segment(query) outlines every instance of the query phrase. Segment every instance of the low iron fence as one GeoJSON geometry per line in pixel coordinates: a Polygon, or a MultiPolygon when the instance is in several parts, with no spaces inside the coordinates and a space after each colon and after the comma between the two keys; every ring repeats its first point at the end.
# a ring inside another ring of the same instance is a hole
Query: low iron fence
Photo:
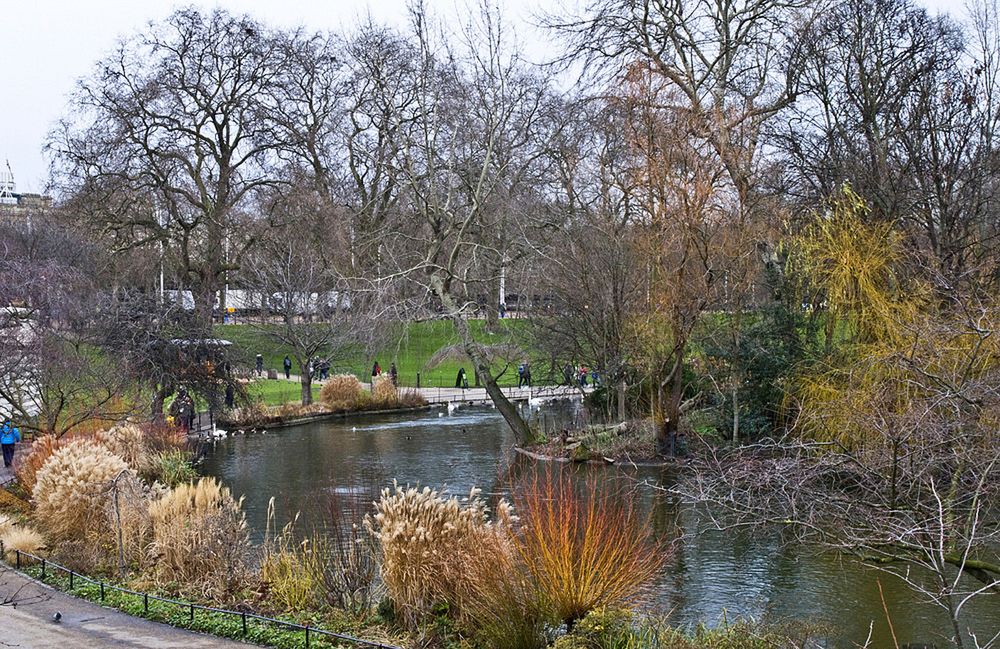
{"type": "MultiPolygon", "coordinates": [[[[135,591],[94,579],[61,565],[27,552],[15,550],[15,568],[22,570],[22,556],[40,564],[41,580],[44,581],[48,569],[64,573],[69,576],[69,590],[73,589],[77,580],[99,586],[100,601],[105,601],[106,591],[118,592],[142,598],[144,614],[148,615],[150,601],[165,603],[188,611],[189,621],[193,623],[197,611],[228,615],[241,619],[243,636],[248,636],[248,621],[256,621],[304,633],[304,646],[309,649],[311,641],[317,638],[328,638],[360,647],[369,647],[379,649],[404,649],[397,646],[363,639],[345,634],[330,631],[320,628],[256,614],[201,605],[135,591]]],[[[0,541],[0,557],[6,556],[4,550],[2,541],[0,541]]]]}

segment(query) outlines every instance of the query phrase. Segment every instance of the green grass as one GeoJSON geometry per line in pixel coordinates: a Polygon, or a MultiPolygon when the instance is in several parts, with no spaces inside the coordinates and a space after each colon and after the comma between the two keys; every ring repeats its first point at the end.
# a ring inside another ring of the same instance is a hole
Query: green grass
{"type": "MultiPolygon", "coordinates": [[[[447,360],[432,368],[427,363],[439,349],[459,343],[451,322],[445,321],[426,321],[405,324],[391,344],[373,354],[360,349],[341,360],[332,361],[331,374],[344,373],[354,374],[364,382],[370,381],[372,363],[377,359],[384,373],[389,371],[391,362],[396,362],[400,386],[415,387],[419,371],[421,387],[453,387],[459,367],[465,367],[471,386],[474,381],[471,361],[447,360]]],[[[250,390],[261,395],[269,405],[300,398],[298,384],[283,381],[282,358],[291,351],[277,343],[258,327],[247,325],[220,325],[215,328],[216,336],[232,341],[238,358],[252,369],[257,352],[264,356],[265,368],[277,369],[282,378],[278,381],[265,381],[255,385],[250,390]]],[[[488,344],[507,343],[518,344],[526,329],[524,320],[504,320],[499,323],[499,334],[485,333],[485,321],[473,320],[470,325],[477,340],[488,344]]],[[[517,376],[515,363],[500,378],[500,385],[516,385],[517,376]]],[[[499,372],[505,368],[499,363],[493,370],[499,372]]],[[[292,371],[298,373],[297,363],[292,371]]]]}

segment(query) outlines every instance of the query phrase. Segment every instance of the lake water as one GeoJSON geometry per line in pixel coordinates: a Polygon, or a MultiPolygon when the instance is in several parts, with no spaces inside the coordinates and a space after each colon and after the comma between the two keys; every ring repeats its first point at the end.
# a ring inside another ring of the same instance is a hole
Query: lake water
{"type": "MultiPolygon", "coordinates": [[[[237,495],[244,495],[248,521],[257,540],[263,537],[268,500],[274,496],[279,525],[300,511],[299,531],[323,524],[332,494],[354,493],[374,475],[396,478],[400,484],[424,485],[464,495],[475,485],[488,494],[501,492],[513,461],[514,471],[525,459],[510,457],[515,438],[493,408],[465,407],[448,414],[444,409],[407,415],[373,416],[324,422],[258,433],[233,435],[208,447],[200,472],[220,478],[237,495]]],[[[643,487],[642,505],[651,508],[653,525],[660,536],[675,540],[673,557],[655,585],[655,606],[677,624],[715,623],[740,616],[809,620],[831,628],[831,646],[852,647],[863,643],[872,630],[872,647],[892,647],[878,586],[880,581],[899,643],[934,643],[945,647],[950,626],[943,611],[917,598],[899,579],[845,558],[783,543],[776,533],[737,534],[704,528],[695,509],[680,505],[664,492],[643,487]]],[[[1000,595],[990,595],[967,607],[964,621],[982,640],[1000,631],[1000,595]]],[[[628,476],[667,486],[672,479],[669,471],[648,469],[628,476]]],[[[567,405],[552,405],[542,412],[549,417],[571,416],[567,405]]],[[[622,469],[601,467],[594,470],[618,472],[622,469]]]]}

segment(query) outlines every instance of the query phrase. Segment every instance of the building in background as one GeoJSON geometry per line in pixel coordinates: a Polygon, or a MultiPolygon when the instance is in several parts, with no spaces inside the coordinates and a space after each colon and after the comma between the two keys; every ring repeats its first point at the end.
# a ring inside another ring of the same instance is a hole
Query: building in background
{"type": "Polygon", "coordinates": [[[52,198],[41,194],[27,193],[18,193],[13,173],[8,161],[0,171],[0,219],[28,219],[33,214],[43,213],[51,209],[52,203],[52,198]]]}

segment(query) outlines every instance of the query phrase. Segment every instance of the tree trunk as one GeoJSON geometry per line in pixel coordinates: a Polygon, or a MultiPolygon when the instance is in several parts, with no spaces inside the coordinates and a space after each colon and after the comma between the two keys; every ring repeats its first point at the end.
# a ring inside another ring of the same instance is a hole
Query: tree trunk
{"type": "Polygon", "coordinates": [[[677,434],[681,413],[681,405],[683,393],[683,368],[684,346],[680,345],[674,352],[673,362],[671,370],[667,377],[660,383],[659,394],[660,406],[659,410],[660,420],[658,428],[657,441],[658,453],[672,457],[676,455],[677,434]]]}
{"type": "Polygon", "coordinates": [[[195,321],[204,338],[211,338],[213,315],[217,290],[217,282],[202,278],[196,285],[192,286],[192,295],[194,303],[194,309],[195,321]]]}
{"type": "Polygon", "coordinates": [[[627,420],[626,405],[626,401],[627,387],[625,379],[622,377],[618,387],[618,416],[619,422],[623,422],[627,420]]]}
{"type": "Polygon", "coordinates": [[[301,403],[304,407],[313,403],[312,389],[312,374],[309,362],[304,363],[306,364],[300,364],[301,403]]]}
{"type": "Polygon", "coordinates": [[[431,286],[453,324],[466,353],[472,361],[476,372],[484,382],[487,393],[498,410],[512,430],[519,443],[526,443],[533,437],[529,426],[520,415],[515,405],[504,395],[490,369],[488,361],[479,344],[474,339],[468,322],[458,308],[443,279],[435,274],[430,277],[431,286]]]}

